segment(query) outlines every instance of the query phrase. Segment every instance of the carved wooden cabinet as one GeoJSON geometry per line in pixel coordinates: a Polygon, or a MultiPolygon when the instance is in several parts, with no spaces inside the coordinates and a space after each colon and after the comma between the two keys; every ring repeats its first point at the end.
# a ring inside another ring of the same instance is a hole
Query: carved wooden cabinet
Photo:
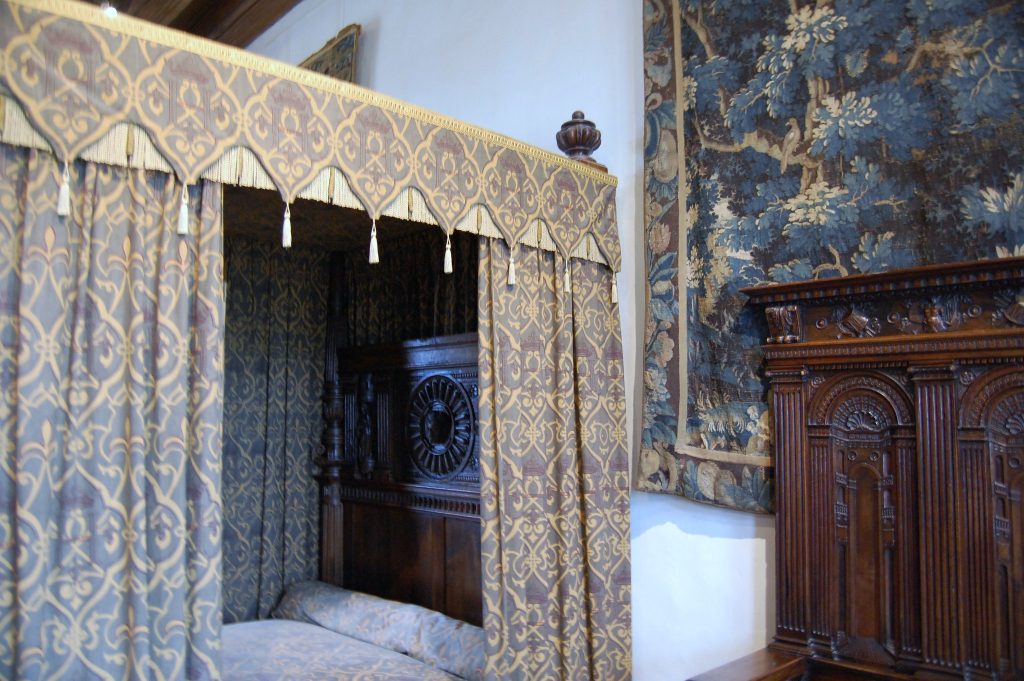
{"type": "Polygon", "coordinates": [[[834,670],[994,679],[1024,679],[1024,257],[754,288],[744,291],[766,312],[769,334],[764,349],[773,412],[777,500],[777,630],[772,649],[797,653],[834,670]]]}

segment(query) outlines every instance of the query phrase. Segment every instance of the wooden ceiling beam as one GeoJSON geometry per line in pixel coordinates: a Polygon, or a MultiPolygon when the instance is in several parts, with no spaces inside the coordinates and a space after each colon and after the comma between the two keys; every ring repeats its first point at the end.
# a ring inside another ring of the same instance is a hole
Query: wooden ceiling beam
{"type": "MultiPolygon", "coordinates": [[[[121,12],[134,17],[181,30],[237,47],[244,47],[268,28],[297,4],[300,0],[111,0],[111,4],[121,12]]],[[[90,0],[98,6],[102,0],[90,0]]]]}

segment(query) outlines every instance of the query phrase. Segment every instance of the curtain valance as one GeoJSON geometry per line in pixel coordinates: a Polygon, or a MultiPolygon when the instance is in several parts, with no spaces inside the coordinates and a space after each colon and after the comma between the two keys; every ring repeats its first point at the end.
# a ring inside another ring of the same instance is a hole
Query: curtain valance
{"type": "Polygon", "coordinates": [[[0,19],[0,140],[13,145],[49,147],[62,162],[81,157],[114,165],[167,170],[189,185],[204,177],[227,184],[277,189],[287,205],[302,197],[365,210],[374,218],[391,215],[439,225],[449,234],[458,229],[557,251],[563,256],[601,261],[617,272],[620,268],[620,250],[615,223],[615,178],[569,159],[331,78],[123,16],[111,18],[89,5],[58,0],[1,0],[0,19]]]}

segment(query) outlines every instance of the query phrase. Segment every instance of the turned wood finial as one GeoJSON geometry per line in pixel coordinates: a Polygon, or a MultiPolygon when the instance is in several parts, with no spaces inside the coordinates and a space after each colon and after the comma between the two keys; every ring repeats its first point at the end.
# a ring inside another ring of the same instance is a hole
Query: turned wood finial
{"type": "Polygon", "coordinates": [[[596,162],[592,157],[593,152],[601,145],[601,134],[593,122],[586,120],[585,115],[582,111],[574,111],[571,120],[564,122],[555,136],[557,144],[560,150],[571,158],[591,165],[606,170],[604,166],[596,162]]]}

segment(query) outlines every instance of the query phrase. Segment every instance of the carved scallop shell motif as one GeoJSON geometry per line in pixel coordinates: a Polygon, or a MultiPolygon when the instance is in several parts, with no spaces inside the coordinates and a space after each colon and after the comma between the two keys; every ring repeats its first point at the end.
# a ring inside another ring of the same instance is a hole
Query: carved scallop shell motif
{"type": "Polygon", "coordinates": [[[832,423],[851,432],[863,432],[876,433],[881,432],[890,426],[888,415],[876,401],[866,396],[861,395],[853,397],[844,402],[836,411],[832,423]]]}
{"type": "Polygon", "coordinates": [[[1006,420],[1004,424],[1004,428],[1007,433],[1016,435],[1019,434],[1024,433],[1024,413],[1019,412],[1010,415],[1006,420]]]}

